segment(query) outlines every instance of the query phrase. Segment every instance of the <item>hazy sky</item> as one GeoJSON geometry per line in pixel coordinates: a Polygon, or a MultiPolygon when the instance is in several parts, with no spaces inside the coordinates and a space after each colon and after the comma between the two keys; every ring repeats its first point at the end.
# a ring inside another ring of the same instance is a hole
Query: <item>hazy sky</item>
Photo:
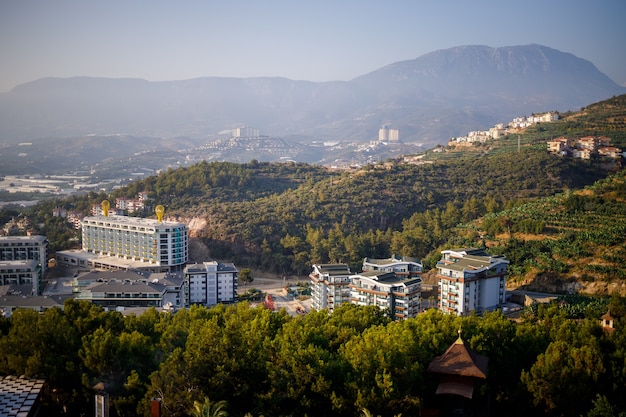
{"type": "Polygon", "coordinates": [[[492,0],[306,0],[226,0],[222,1],[202,0],[0,0],[0,92],[7,91],[19,84],[47,76],[64,77],[78,76],[127,77],[155,80],[177,80],[208,76],[252,77],[261,76],[280,76],[292,79],[313,81],[348,80],[397,61],[412,59],[433,51],[463,45],[512,46],[536,43],[570,53],[590,61],[617,83],[626,85],[626,0],[492,0]]]}

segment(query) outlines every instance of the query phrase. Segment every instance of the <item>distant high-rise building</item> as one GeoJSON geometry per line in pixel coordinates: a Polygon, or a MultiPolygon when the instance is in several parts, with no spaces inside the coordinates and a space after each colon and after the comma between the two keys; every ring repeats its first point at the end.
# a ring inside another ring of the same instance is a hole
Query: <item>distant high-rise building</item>
{"type": "Polygon", "coordinates": [[[388,142],[398,142],[399,140],[399,130],[397,129],[391,129],[387,126],[382,126],[379,130],[379,141],[388,142]]]}
{"type": "Polygon", "coordinates": [[[232,137],[235,138],[255,138],[259,137],[259,129],[247,127],[242,127],[238,128],[232,129],[232,137]]]}

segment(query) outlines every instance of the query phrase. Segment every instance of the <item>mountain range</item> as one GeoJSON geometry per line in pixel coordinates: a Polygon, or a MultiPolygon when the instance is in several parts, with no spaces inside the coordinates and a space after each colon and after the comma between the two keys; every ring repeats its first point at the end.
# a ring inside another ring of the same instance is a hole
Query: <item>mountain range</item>
{"type": "Polygon", "coordinates": [[[416,59],[394,63],[349,81],[313,82],[274,77],[244,78],[207,77],[188,80],[152,82],[140,79],[120,79],[81,77],[67,78],[45,78],[17,86],[9,92],[0,94],[0,143],[11,144],[35,139],[87,135],[123,134],[162,138],[187,137],[200,143],[224,130],[242,126],[258,128],[263,135],[311,141],[320,140],[368,141],[377,138],[378,128],[383,124],[400,130],[401,141],[431,145],[445,143],[449,138],[535,112],[576,110],[590,103],[626,93],[626,88],[619,86],[587,60],[542,45],[527,45],[494,48],[486,46],[463,46],[431,52],[416,59]]]}

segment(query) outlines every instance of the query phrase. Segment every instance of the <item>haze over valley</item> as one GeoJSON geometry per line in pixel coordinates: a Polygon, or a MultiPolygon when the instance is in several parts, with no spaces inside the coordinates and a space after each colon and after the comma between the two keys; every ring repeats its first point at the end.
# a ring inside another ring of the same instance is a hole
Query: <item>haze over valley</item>
{"type": "Polygon", "coordinates": [[[591,103],[626,92],[588,61],[544,46],[527,45],[508,47],[465,46],[435,51],[409,61],[396,62],[345,82],[320,82],[296,81],[278,77],[246,78],[208,77],[182,81],[150,82],[144,80],[82,77],[42,79],[21,85],[0,96],[0,175],[21,174],[45,174],[98,171],[104,177],[133,178],[132,173],[150,173],[203,160],[245,162],[255,159],[262,161],[293,161],[327,165],[362,165],[401,155],[414,154],[447,142],[450,138],[510,121],[515,117],[540,112],[577,110],[591,103]],[[382,125],[399,131],[399,139],[392,142],[378,140],[378,130],[382,125]],[[259,133],[253,138],[232,138],[233,128],[253,127],[259,133]]]}

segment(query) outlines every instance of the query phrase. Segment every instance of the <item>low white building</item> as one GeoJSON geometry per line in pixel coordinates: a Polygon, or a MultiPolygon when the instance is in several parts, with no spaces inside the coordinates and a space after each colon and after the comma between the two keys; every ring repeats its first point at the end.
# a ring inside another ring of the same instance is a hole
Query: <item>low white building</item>
{"type": "Polygon", "coordinates": [[[474,311],[479,314],[485,311],[490,311],[500,307],[506,302],[506,283],[507,269],[509,262],[503,256],[491,256],[482,249],[468,248],[466,249],[454,249],[442,251],[442,259],[437,263],[438,293],[439,309],[444,312],[460,315],[466,315],[474,311]]]}
{"type": "Polygon", "coordinates": [[[72,283],[72,288],[77,300],[86,300],[110,310],[117,310],[141,307],[146,308],[153,307],[157,308],[176,309],[184,307],[185,289],[182,274],[158,273],[122,271],[91,271],[75,277],[72,283]]]}

